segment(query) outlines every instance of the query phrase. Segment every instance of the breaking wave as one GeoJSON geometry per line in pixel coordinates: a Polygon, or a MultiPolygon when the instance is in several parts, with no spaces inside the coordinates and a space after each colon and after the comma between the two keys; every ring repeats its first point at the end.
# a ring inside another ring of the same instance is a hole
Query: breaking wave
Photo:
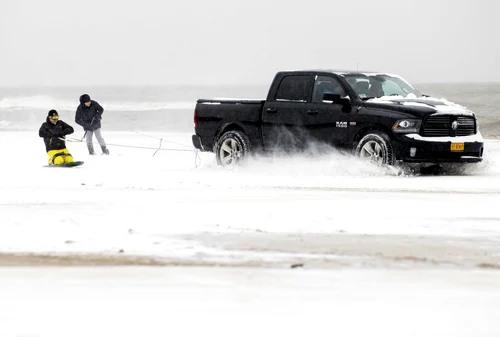
{"type": "MultiPolygon", "coordinates": [[[[63,110],[76,110],[79,102],[58,99],[50,96],[40,95],[33,96],[17,96],[19,97],[10,96],[4,97],[0,99],[0,109],[5,110],[29,110],[39,109],[46,110],[50,109],[63,110]]],[[[136,101],[105,101],[100,103],[106,111],[146,111],[169,110],[177,110],[194,109],[196,102],[178,101],[157,101],[153,102],[149,101],[140,102],[136,101]]]]}

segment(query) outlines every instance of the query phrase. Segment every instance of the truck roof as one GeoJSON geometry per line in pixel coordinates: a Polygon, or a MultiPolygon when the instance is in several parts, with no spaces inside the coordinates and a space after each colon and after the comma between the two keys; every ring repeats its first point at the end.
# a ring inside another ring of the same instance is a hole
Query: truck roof
{"type": "Polygon", "coordinates": [[[299,69],[295,70],[286,70],[278,72],[280,73],[309,73],[314,72],[331,73],[339,75],[364,75],[368,76],[381,75],[386,75],[390,76],[399,77],[398,75],[392,74],[386,72],[368,71],[352,70],[346,69],[348,70],[324,69],[299,69]]]}

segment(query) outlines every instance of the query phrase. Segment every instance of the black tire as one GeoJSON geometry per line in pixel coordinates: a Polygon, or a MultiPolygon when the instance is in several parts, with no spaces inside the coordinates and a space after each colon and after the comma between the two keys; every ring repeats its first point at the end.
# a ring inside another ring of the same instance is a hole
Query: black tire
{"type": "Polygon", "coordinates": [[[215,145],[215,154],[218,165],[225,166],[237,165],[241,163],[251,152],[251,147],[250,142],[247,136],[241,131],[233,130],[225,133],[218,139],[215,145]]]}
{"type": "Polygon", "coordinates": [[[388,136],[384,133],[380,131],[371,131],[362,137],[357,146],[355,150],[355,155],[359,157],[372,160],[380,165],[394,165],[396,160],[391,142],[388,136]]]}

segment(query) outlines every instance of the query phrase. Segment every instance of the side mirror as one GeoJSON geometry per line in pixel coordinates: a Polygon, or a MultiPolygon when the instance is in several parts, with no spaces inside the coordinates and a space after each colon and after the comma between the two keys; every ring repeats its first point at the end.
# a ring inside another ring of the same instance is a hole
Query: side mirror
{"type": "Polygon", "coordinates": [[[350,99],[348,98],[343,98],[338,94],[329,93],[325,93],[323,96],[323,101],[330,101],[334,104],[339,104],[345,106],[351,105],[350,104],[350,99]]]}

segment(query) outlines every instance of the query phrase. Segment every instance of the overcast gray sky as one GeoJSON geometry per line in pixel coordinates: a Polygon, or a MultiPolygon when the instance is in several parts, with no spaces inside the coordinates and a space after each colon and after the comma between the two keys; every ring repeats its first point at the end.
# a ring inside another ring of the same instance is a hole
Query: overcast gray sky
{"type": "Polygon", "coordinates": [[[86,85],[205,84],[269,84],[276,71],[284,69],[325,68],[374,70],[396,73],[413,82],[500,81],[500,40],[497,35],[500,31],[498,16],[499,2],[494,0],[377,0],[340,1],[330,0],[181,0],[141,0],[137,1],[117,0],[0,0],[0,85],[86,85]]]}

